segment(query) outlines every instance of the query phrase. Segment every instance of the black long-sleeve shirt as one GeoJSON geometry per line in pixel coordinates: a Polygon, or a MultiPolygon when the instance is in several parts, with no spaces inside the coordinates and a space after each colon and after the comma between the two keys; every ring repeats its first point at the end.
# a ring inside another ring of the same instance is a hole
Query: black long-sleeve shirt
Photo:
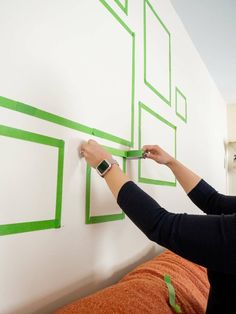
{"type": "Polygon", "coordinates": [[[151,240],[171,250],[177,254],[191,261],[207,268],[210,285],[210,289],[206,313],[209,314],[230,314],[236,313],[234,306],[234,299],[236,292],[236,197],[232,196],[226,196],[219,193],[203,180],[201,180],[188,195],[193,202],[208,215],[177,214],[171,213],[160,206],[157,202],[131,181],[124,184],[119,192],[117,201],[119,205],[129,217],[146,235],[151,240]]]}

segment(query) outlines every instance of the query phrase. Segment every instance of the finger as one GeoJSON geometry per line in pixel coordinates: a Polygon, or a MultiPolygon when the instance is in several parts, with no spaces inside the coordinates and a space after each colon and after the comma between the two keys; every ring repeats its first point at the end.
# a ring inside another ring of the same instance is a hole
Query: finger
{"type": "Polygon", "coordinates": [[[82,157],[80,158],[84,157],[85,146],[86,148],[85,144],[82,144],[78,149],[79,157],[82,157]]]}
{"type": "Polygon", "coordinates": [[[97,143],[95,140],[91,139],[89,139],[88,141],[88,145],[89,144],[97,143]]]}
{"type": "Polygon", "coordinates": [[[146,158],[150,159],[154,159],[153,160],[157,157],[156,154],[152,154],[150,151],[146,156],[146,158]]]}
{"type": "Polygon", "coordinates": [[[144,145],[142,149],[145,151],[150,151],[155,149],[155,145],[144,145]]]}
{"type": "Polygon", "coordinates": [[[87,145],[88,145],[86,141],[83,141],[81,145],[80,146],[80,150],[82,151],[86,149],[87,145]]]}
{"type": "Polygon", "coordinates": [[[88,155],[86,151],[84,153],[83,151],[83,156],[86,160],[88,157],[88,155]]]}

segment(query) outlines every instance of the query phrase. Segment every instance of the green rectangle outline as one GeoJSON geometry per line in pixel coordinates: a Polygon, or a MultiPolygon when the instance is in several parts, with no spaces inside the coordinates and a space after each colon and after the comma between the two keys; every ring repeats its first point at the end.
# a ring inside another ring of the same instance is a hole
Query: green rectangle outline
{"type": "Polygon", "coordinates": [[[178,87],[176,87],[175,90],[175,108],[176,114],[180,119],[186,123],[187,123],[187,99],[186,97],[178,87]],[[178,111],[178,107],[177,94],[178,94],[182,97],[184,98],[185,102],[185,116],[181,115],[178,111]]]}
{"type": "MultiPolygon", "coordinates": [[[[176,159],[176,151],[177,151],[176,147],[177,127],[155,112],[140,101],[139,104],[139,110],[138,129],[138,145],[140,150],[141,148],[141,135],[142,131],[141,130],[141,125],[142,121],[141,119],[142,113],[142,109],[146,111],[153,116],[170,127],[174,130],[174,156],[176,159]]],[[[141,176],[141,161],[139,158],[138,163],[138,182],[156,185],[169,186],[176,186],[176,177],[173,183],[173,181],[167,181],[145,178],[141,176]]]]}
{"type": "Polygon", "coordinates": [[[144,42],[144,81],[145,85],[147,86],[159,97],[168,105],[171,106],[171,87],[172,75],[171,56],[171,35],[169,31],[154,9],[153,7],[148,0],[144,0],[144,26],[143,30],[144,36],[143,38],[144,42]],[[147,57],[146,46],[146,19],[147,21],[146,14],[146,5],[148,5],[151,10],[169,36],[169,99],[162,95],[161,92],[150,83],[147,78],[147,70],[146,63],[147,57]]]}
{"type": "Polygon", "coordinates": [[[125,14],[128,15],[128,0],[125,0],[125,6],[118,0],[114,0],[116,3],[125,14]]]}
{"type": "Polygon", "coordinates": [[[19,112],[47,121],[81,132],[88,134],[111,141],[120,144],[124,145],[128,147],[133,147],[134,143],[134,118],[135,84],[135,34],[114,11],[104,0],[99,0],[105,7],[115,18],[122,27],[131,35],[132,39],[132,66],[131,95],[131,139],[127,140],[112,134],[93,128],[87,126],[74,121],[46,111],[40,109],[24,103],[13,100],[0,96],[0,106],[11,110],[19,112]]]}
{"type": "Polygon", "coordinates": [[[4,136],[26,141],[32,142],[55,147],[58,148],[58,155],[57,178],[56,206],[55,211],[55,219],[51,220],[24,222],[9,224],[4,224],[0,225],[0,236],[5,235],[41,230],[55,228],[60,228],[61,224],[62,193],[63,183],[63,176],[64,154],[64,141],[62,140],[46,136],[39,134],[26,131],[10,127],[4,125],[0,125],[0,136],[4,136]]]}
{"type": "MultiPolygon", "coordinates": [[[[86,175],[86,187],[85,208],[85,223],[88,224],[101,223],[110,221],[121,220],[125,218],[125,216],[124,212],[123,212],[119,214],[108,215],[96,216],[90,216],[90,207],[91,187],[91,173],[92,169],[90,165],[87,164],[86,175]]],[[[115,156],[123,157],[123,170],[125,174],[126,172],[126,151],[121,150],[113,148],[106,146],[102,146],[110,153],[115,156]]]]}
{"type": "Polygon", "coordinates": [[[120,24],[132,37],[132,73],[131,92],[131,141],[129,141],[123,140],[123,142],[119,141],[115,141],[111,139],[111,141],[119,143],[129,147],[133,147],[134,145],[134,112],[135,92],[135,48],[136,50],[135,41],[135,34],[119,16],[111,7],[105,0],[99,0],[120,24]]]}

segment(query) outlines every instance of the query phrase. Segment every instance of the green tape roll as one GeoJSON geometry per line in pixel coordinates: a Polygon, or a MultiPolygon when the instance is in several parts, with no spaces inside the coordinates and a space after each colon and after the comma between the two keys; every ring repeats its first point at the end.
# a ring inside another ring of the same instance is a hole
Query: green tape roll
{"type": "Polygon", "coordinates": [[[127,151],[126,154],[126,158],[129,159],[135,159],[144,158],[144,151],[142,150],[130,150],[132,151],[127,151]]]}

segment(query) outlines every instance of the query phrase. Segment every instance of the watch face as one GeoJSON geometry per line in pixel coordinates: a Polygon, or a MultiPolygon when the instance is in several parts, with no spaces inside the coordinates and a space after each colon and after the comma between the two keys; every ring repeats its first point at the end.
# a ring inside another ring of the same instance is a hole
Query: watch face
{"type": "Polygon", "coordinates": [[[106,160],[104,160],[97,166],[97,170],[102,174],[110,167],[110,165],[107,161],[106,163],[106,160]]]}

